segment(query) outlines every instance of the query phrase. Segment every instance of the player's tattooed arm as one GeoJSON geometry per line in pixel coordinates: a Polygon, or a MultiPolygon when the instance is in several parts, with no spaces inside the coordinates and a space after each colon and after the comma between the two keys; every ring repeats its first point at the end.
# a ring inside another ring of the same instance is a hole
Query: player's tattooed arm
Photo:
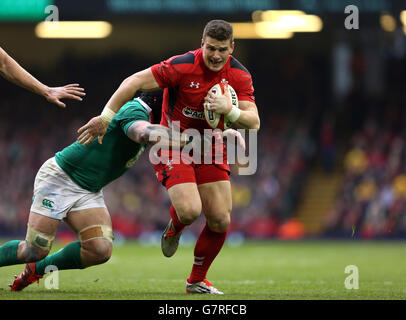
{"type": "Polygon", "coordinates": [[[138,143],[144,144],[148,144],[153,145],[159,142],[163,145],[172,146],[177,146],[182,147],[189,142],[189,137],[183,134],[179,136],[173,136],[172,129],[156,124],[152,124],[146,121],[136,121],[128,128],[127,132],[127,136],[134,141],[138,143]]]}

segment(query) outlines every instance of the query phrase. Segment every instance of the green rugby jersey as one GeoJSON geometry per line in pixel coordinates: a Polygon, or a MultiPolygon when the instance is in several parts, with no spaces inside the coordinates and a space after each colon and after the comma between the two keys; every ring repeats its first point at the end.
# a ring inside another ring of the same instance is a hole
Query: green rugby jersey
{"type": "Polygon", "coordinates": [[[102,144],[98,143],[97,138],[87,146],[75,142],[61,151],[56,153],[55,158],[57,163],[70,177],[73,181],[83,188],[93,192],[98,192],[109,183],[122,175],[136,162],[143,152],[147,145],[137,143],[127,137],[126,133],[129,127],[133,122],[141,120],[149,121],[149,113],[143,106],[137,98],[126,103],[117,113],[109,125],[106,133],[103,138],[102,144]]]}

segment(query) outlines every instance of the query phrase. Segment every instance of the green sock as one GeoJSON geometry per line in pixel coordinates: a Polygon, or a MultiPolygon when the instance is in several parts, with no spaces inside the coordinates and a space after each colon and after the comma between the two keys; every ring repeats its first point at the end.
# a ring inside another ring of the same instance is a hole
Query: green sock
{"type": "Polygon", "coordinates": [[[0,247],[0,267],[18,264],[22,263],[18,261],[17,256],[17,252],[18,246],[21,241],[22,240],[13,240],[8,242],[7,242],[0,247]]]}
{"type": "Polygon", "coordinates": [[[57,266],[58,270],[77,269],[83,269],[80,253],[81,247],[81,243],[78,241],[69,244],[60,250],[55,253],[50,255],[36,263],[36,269],[35,273],[39,275],[44,275],[45,269],[48,265],[52,265],[57,266]]]}

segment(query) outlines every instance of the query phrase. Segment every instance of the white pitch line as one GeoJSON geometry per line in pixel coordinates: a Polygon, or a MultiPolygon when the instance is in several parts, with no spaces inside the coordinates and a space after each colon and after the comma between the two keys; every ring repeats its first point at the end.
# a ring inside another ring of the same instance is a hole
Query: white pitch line
{"type": "MultiPolygon", "coordinates": [[[[273,285],[277,283],[281,284],[282,283],[309,285],[309,284],[320,285],[324,285],[328,283],[327,281],[323,280],[314,281],[306,280],[299,280],[295,279],[291,280],[267,280],[261,281],[255,280],[251,280],[245,279],[247,280],[213,280],[213,282],[221,284],[226,284],[249,285],[254,285],[266,283],[270,285],[273,285]]],[[[161,282],[184,283],[186,279],[162,279],[150,278],[148,279],[144,279],[150,282],[161,282]]],[[[394,285],[392,281],[386,281],[382,282],[375,282],[371,284],[382,284],[388,286],[394,285]]]]}

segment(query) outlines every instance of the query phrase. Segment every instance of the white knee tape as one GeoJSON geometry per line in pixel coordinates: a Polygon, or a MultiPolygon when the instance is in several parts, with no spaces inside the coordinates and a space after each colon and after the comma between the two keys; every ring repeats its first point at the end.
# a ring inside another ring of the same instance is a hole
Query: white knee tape
{"type": "Polygon", "coordinates": [[[81,242],[83,242],[94,239],[102,238],[107,240],[111,242],[114,240],[114,235],[113,231],[111,227],[106,225],[91,225],[79,231],[79,237],[81,242]]]}
{"type": "Polygon", "coordinates": [[[42,232],[36,230],[28,225],[27,224],[27,228],[26,241],[35,246],[47,252],[49,252],[52,246],[53,241],[55,237],[52,235],[46,234],[42,232]]]}

